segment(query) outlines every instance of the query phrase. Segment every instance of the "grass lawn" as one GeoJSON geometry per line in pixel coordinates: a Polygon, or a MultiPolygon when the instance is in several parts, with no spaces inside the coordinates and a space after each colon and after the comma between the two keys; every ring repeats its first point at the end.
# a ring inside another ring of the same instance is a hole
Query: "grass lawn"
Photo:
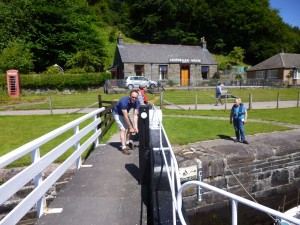
{"type": "MultiPolygon", "coordinates": [[[[229,123],[229,116],[230,111],[214,110],[177,110],[163,109],[163,115],[184,115],[207,116],[207,119],[199,118],[184,118],[164,117],[163,121],[168,137],[172,144],[185,144],[200,141],[217,139],[226,136],[232,137],[234,134],[233,127],[229,123]],[[213,118],[208,118],[215,116],[228,118],[225,120],[217,120],[213,118]]],[[[26,143],[35,139],[81,116],[83,114],[67,114],[65,115],[42,115],[20,116],[0,116],[0,156],[1,156],[19,147],[26,143]]],[[[109,101],[119,99],[128,94],[104,94],[100,92],[83,92],[85,93],[63,94],[51,94],[53,104],[53,108],[71,108],[84,107],[96,103],[98,99],[98,94],[102,94],[102,99],[109,101]]],[[[296,124],[300,124],[298,117],[300,114],[300,108],[282,108],[278,109],[256,109],[249,112],[248,119],[257,119],[296,124]]],[[[203,103],[208,103],[213,100],[214,90],[200,90],[198,91],[167,91],[163,94],[168,100],[177,104],[193,104],[196,94],[198,97],[198,104],[203,103]]],[[[245,90],[231,90],[232,93],[236,92],[239,97],[248,96],[250,92],[253,93],[253,98],[265,101],[276,99],[278,93],[287,100],[296,100],[298,95],[298,89],[273,89],[245,90]]],[[[29,95],[23,95],[17,99],[11,99],[7,100],[0,95],[1,102],[0,106],[41,101],[45,101],[43,104],[18,107],[10,107],[13,109],[37,109],[50,107],[47,99],[50,95],[29,95]]],[[[291,129],[287,127],[255,122],[249,122],[246,126],[246,135],[291,129]]],[[[63,136],[61,136],[41,147],[41,155],[45,154],[71,135],[73,131],[71,131],[63,136]]],[[[28,165],[30,160],[28,155],[10,166],[15,166],[28,165]]],[[[114,124],[102,141],[106,142],[112,134],[117,133],[117,126],[114,124]]],[[[159,95],[148,94],[151,103],[159,102],[159,95]]],[[[61,157],[58,161],[64,160],[73,150],[72,148],[67,154],[61,157]]],[[[98,107],[97,103],[94,107],[98,107]]],[[[5,108],[0,108],[1,111],[5,108]]]]}
{"type": "MultiPolygon", "coordinates": [[[[299,108],[295,107],[291,108],[287,108],[271,109],[256,109],[249,111],[248,112],[248,118],[251,119],[257,119],[270,121],[274,121],[286,123],[296,124],[300,125],[300,121],[299,117],[300,113],[300,106],[299,108]]],[[[220,110],[187,110],[167,109],[163,109],[163,115],[173,115],[171,114],[180,115],[184,115],[205,116],[210,116],[227,117],[229,120],[230,110],[230,109],[226,111],[220,110]]]]}
{"type": "MultiPolygon", "coordinates": [[[[1,126],[0,135],[0,156],[1,156],[41,136],[66,124],[84,115],[82,114],[64,114],[62,115],[37,115],[15,116],[0,116],[0,128],[1,126]]],[[[40,148],[41,156],[45,155],[48,152],[57,146],[62,142],[68,138],[74,133],[73,128],[67,132],[48,142],[40,148]]],[[[14,163],[8,167],[14,167],[28,165],[30,162],[30,156],[28,153],[27,155],[18,160],[14,163]]],[[[115,124],[113,126],[100,142],[106,142],[112,134],[117,132],[117,128],[115,124]]],[[[59,162],[63,161],[74,151],[73,147],[56,161],[59,162]]],[[[79,128],[81,129],[86,124],[92,120],[90,119],[79,128]]],[[[88,150],[83,154],[83,158],[88,154],[88,150]]],[[[83,141],[87,139],[88,138],[83,138],[83,141]]]]}
{"type": "MultiPolygon", "coordinates": [[[[179,118],[163,117],[163,124],[171,144],[185,145],[185,144],[202,141],[218,139],[226,137],[234,137],[235,135],[233,125],[229,123],[229,120],[222,120],[191,118],[179,118]]],[[[261,133],[265,133],[273,131],[279,131],[290,130],[290,128],[286,127],[269,124],[264,124],[262,127],[262,123],[252,122],[246,123],[245,129],[246,135],[261,133]]]]}
{"type": "MultiPolygon", "coordinates": [[[[243,102],[249,102],[249,97],[251,93],[252,96],[252,101],[255,102],[272,101],[276,101],[279,93],[279,100],[281,101],[292,100],[297,101],[300,89],[238,89],[230,89],[227,91],[237,97],[241,98],[243,102]]],[[[212,89],[190,90],[189,91],[185,90],[178,91],[178,90],[174,91],[174,90],[163,92],[163,99],[174,104],[195,104],[197,101],[197,104],[215,104],[215,91],[213,87],[212,89]]],[[[160,105],[160,101],[158,97],[154,103],[156,105],[160,105]]],[[[228,101],[234,101],[229,99],[228,101]]]]}

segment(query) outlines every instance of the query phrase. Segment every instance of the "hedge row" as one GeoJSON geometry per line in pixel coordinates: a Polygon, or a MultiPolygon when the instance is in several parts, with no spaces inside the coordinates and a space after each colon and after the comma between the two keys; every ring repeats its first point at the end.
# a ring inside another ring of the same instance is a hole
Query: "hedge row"
{"type": "MultiPolygon", "coordinates": [[[[44,74],[24,75],[20,75],[20,79],[21,89],[27,89],[34,90],[39,89],[48,90],[46,89],[55,90],[62,90],[69,89],[82,90],[86,90],[89,88],[98,88],[104,85],[105,80],[111,78],[111,73],[98,73],[96,74],[62,74],[48,75],[44,74]]],[[[0,74],[0,86],[2,90],[7,89],[7,82],[5,74],[0,74]]]]}

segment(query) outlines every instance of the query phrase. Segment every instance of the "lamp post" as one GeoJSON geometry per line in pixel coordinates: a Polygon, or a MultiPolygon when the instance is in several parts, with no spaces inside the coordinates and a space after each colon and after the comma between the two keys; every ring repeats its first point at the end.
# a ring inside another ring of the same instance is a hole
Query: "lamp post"
{"type": "Polygon", "coordinates": [[[63,68],[58,65],[59,64],[54,64],[55,67],[59,68],[62,74],[64,74],[64,72],[63,68]]]}

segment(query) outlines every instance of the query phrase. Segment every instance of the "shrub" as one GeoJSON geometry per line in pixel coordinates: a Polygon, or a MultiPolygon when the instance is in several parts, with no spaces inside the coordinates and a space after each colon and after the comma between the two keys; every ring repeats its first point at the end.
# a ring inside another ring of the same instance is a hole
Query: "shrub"
{"type": "MultiPolygon", "coordinates": [[[[49,90],[47,89],[54,90],[59,90],[61,91],[67,89],[83,90],[87,90],[90,88],[98,88],[104,85],[105,80],[111,78],[111,73],[91,73],[89,74],[46,74],[20,75],[21,89],[28,89],[33,90],[40,89],[49,90]]],[[[0,77],[0,87],[5,90],[7,85],[6,79],[6,75],[2,74],[0,77]]]]}

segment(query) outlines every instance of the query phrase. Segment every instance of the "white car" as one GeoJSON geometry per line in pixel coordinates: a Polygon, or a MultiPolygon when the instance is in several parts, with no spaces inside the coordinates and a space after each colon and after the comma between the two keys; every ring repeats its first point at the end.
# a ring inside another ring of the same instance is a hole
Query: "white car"
{"type": "Polygon", "coordinates": [[[158,86],[157,82],[153,81],[150,80],[145,77],[141,76],[128,76],[130,77],[125,77],[125,88],[127,88],[131,90],[134,88],[138,88],[139,86],[139,85],[143,84],[147,86],[147,88],[153,89],[154,88],[158,86]]]}

